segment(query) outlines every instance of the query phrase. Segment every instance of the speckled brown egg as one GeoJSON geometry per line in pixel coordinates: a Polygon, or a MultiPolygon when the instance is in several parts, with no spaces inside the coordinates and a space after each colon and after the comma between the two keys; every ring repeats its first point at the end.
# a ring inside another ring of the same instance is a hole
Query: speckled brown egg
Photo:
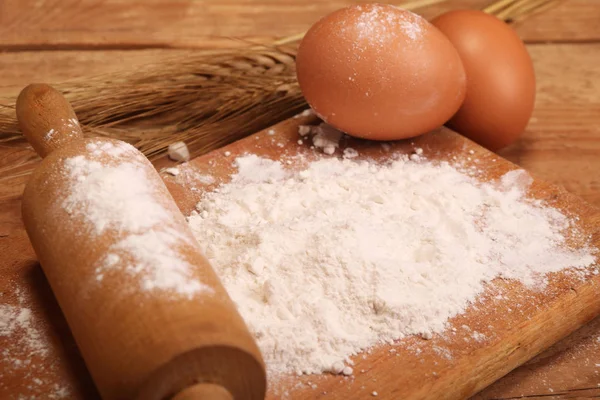
{"type": "Polygon", "coordinates": [[[352,6],[336,11],[317,22],[306,34],[300,45],[297,56],[297,73],[300,87],[308,103],[322,119],[340,130],[357,137],[378,140],[393,140],[411,137],[422,134],[442,125],[458,110],[464,98],[466,84],[465,74],[459,55],[446,37],[422,17],[390,5],[367,4],[352,6]]]}
{"type": "Polygon", "coordinates": [[[462,60],[467,76],[467,94],[463,105],[447,125],[491,150],[497,150],[514,142],[525,129],[533,111],[535,98],[535,76],[532,61],[523,43],[514,30],[502,21],[481,11],[469,10],[451,11],[435,19],[431,22],[444,33],[456,48],[462,60]]]}

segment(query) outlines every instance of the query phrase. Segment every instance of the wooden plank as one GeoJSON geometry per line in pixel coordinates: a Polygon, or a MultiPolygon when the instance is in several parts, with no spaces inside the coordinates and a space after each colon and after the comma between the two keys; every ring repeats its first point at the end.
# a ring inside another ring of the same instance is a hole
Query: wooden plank
{"type": "Polygon", "coordinates": [[[186,56],[195,50],[166,50],[148,49],[146,50],[62,51],[44,51],[0,52],[0,97],[16,97],[21,89],[31,82],[45,82],[51,84],[62,83],[70,80],[106,74],[113,72],[131,70],[140,65],[164,62],[166,58],[186,56]]]}
{"type": "Polygon", "coordinates": [[[587,399],[600,397],[600,317],[596,319],[571,335],[556,344],[475,396],[472,400],[489,400],[516,399],[524,396],[548,400],[574,398],[587,399]]]}
{"type": "Polygon", "coordinates": [[[516,29],[521,37],[528,42],[590,42],[600,40],[600,29],[598,29],[598,24],[600,20],[600,2],[593,0],[565,0],[557,6],[552,9],[548,10],[516,24],[516,29]]]}
{"type": "MultiPolygon", "coordinates": [[[[207,0],[203,1],[183,0],[175,2],[168,0],[98,0],[94,1],[74,0],[57,1],[45,0],[3,0],[0,4],[0,49],[18,50],[57,49],[80,49],[153,48],[234,46],[242,43],[228,38],[236,38],[248,41],[266,41],[299,33],[306,30],[321,16],[334,10],[362,0],[313,1],[309,0],[207,0]]],[[[571,0],[536,17],[530,22],[519,24],[518,30],[525,40],[537,41],[588,41],[600,39],[600,32],[597,28],[597,22],[600,18],[600,2],[593,0],[571,0]]],[[[425,17],[431,17],[450,9],[463,8],[482,8],[493,0],[451,0],[419,10],[425,17]]]]}
{"type": "Polygon", "coordinates": [[[600,71],[597,67],[600,63],[600,44],[567,44],[563,45],[532,45],[528,47],[534,62],[538,82],[536,105],[532,119],[523,137],[513,146],[501,151],[501,155],[534,173],[579,195],[593,204],[600,205],[600,159],[598,155],[600,151],[600,71]]]}

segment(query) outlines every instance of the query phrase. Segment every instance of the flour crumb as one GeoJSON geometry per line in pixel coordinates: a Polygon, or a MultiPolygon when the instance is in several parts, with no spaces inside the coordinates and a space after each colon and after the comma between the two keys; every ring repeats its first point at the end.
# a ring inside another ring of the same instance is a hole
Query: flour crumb
{"type": "MultiPolygon", "coordinates": [[[[303,125],[299,126],[298,130],[300,137],[306,137],[312,134],[312,143],[315,148],[322,150],[324,154],[332,155],[339,146],[339,142],[343,135],[343,133],[330,125],[326,123],[322,123],[317,126],[309,126],[303,125]]],[[[301,139],[297,142],[301,145],[301,139]]],[[[348,154],[352,155],[352,149],[348,154]]]]}
{"type": "Polygon", "coordinates": [[[359,154],[358,151],[352,148],[348,147],[349,148],[345,148],[343,152],[343,157],[347,159],[352,159],[358,157],[359,154]]]}
{"type": "Polygon", "coordinates": [[[310,134],[312,130],[310,125],[300,125],[298,128],[298,132],[300,136],[306,136],[310,134]]]}
{"type": "Polygon", "coordinates": [[[177,176],[180,174],[180,170],[177,168],[174,167],[164,168],[163,172],[168,174],[172,176],[177,176]]]}
{"type": "Polygon", "coordinates": [[[170,144],[168,147],[168,156],[171,160],[178,161],[189,161],[190,157],[189,149],[185,143],[181,141],[170,144]]]}
{"type": "Polygon", "coordinates": [[[341,374],[343,371],[345,367],[345,366],[342,362],[338,361],[331,366],[331,372],[334,374],[341,374]]]}
{"type": "Polygon", "coordinates": [[[339,146],[339,142],[343,134],[342,132],[329,125],[325,123],[322,123],[316,127],[314,135],[312,139],[313,145],[317,148],[322,149],[325,154],[332,155],[339,146]]]}

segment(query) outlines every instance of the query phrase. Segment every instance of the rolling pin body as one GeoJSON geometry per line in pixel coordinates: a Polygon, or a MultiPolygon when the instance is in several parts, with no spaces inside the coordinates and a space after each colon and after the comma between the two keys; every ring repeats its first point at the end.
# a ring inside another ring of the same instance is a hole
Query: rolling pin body
{"type": "MultiPolygon", "coordinates": [[[[202,254],[183,216],[154,168],[142,154],[128,144],[108,139],[82,139],[74,115],[51,123],[37,123],[60,137],[63,130],[71,130],[70,140],[57,140],[58,145],[40,143],[33,145],[45,158],[33,174],[24,192],[22,213],[26,229],[44,271],[103,399],[171,399],[181,393],[216,393],[209,398],[238,399],[263,399],[266,391],[265,369],[260,353],[245,324],[216,275],[202,254]],[[200,390],[189,390],[196,385],[200,390]]],[[[61,96],[45,84],[25,88],[19,99],[17,110],[22,129],[30,141],[44,140],[48,134],[32,132],[31,121],[40,118],[53,119],[52,115],[61,115],[45,97],[61,96]]]]}

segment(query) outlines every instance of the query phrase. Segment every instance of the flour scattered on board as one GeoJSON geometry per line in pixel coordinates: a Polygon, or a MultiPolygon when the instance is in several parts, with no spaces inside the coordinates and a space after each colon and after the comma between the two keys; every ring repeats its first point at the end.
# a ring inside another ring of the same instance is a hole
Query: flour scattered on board
{"type": "MultiPolygon", "coordinates": [[[[428,339],[446,330],[448,318],[463,312],[484,290],[486,282],[498,277],[517,280],[529,287],[543,288],[547,280],[546,274],[569,267],[584,268],[595,263],[594,250],[584,247],[569,249],[563,233],[569,231],[577,236],[577,228],[567,216],[537,200],[525,197],[532,179],[523,171],[510,172],[497,182],[481,183],[445,162],[429,162],[418,148],[415,161],[406,156],[398,156],[388,163],[380,164],[349,158],[324,157],[295,172],[284,168],[285,163],[249,155],[237,158],[235,166],[239,169],[230,182],[203,196],[189,222],[199,242],[258,341],[271,376],[286,373],[350,372],[351,356],[375,346],[415,334],[428,339]]],[[[486,341],[485,334],[469,331],[469,341],[486,341]]],[[[452,358],[448,350],[438,347],[440,357],[452,358]]]]}
{"type": "MultiPolygon", "coordinates": [[[[28,358],[36,355],[45,356],[47,352],[46,344],[42,340],[38,330],[34,328],[32,321],[32,312],[30,308],[25,307],[0,304],[0,337],[10,336],[17,332],[19,333],[19,340],[27,352],[28,358]]],[[[21,361],[15,360],[17,366],[21,361]]]]}
{"type": "Polygon", "coordinates": [[[163,172],[173,177],[175,182],[183,186],[188,190],[192,192],[200,192],[207,185],[212,185],[215,181],[213,176],[199,172],[193,164],[189,163],[184,163],[175,168],[173,167],[164,169],[163,172]]]}
{"type": "Polygon", "coordinates": [[[59,358],[57,354],[50,354],[51,348],[49,340],[40,329],[27,299],[25,295],[18,289],[13,289],[13,295],[16,300],[9,304],[6,298],[0,294],[0,389],[6,389],[6,383],[8,375],[12,376],[19,375],[23,386],[19,388],[20,392],[15,394],[15,388],[10,389],[16,398],[23,399],[43,398],[48,399],[62,399],[70,397],[71,393],[67,387],[51,383],[57,381],[55,361],[59,358]]]}

